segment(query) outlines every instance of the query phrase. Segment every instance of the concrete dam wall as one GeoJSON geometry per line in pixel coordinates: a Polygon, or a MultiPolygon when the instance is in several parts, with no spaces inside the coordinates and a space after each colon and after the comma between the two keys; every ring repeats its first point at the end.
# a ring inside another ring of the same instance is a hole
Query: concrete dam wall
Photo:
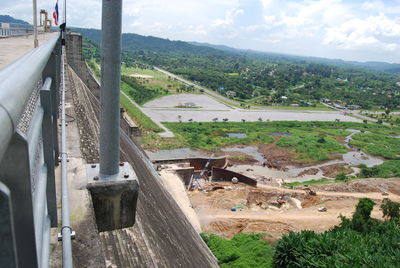
{"type": "MultiPolygon", "coordinates": [[[[100,233],[102,252],[107,267],[218,267],[217,261],[185,216],[175,201],[162,185],[156,171],[140,146],[121,130],[121,154],[122,160],[130,162],[138,176],[140,187],[135,226],[130,228],[100,233]]],[[[69,34],[66,39],[67,55],[67,61],[71,68],[70,73],[74,82],[69,90],[80,97],[74,98],[74,105],[81,108],[76,110],[76,117],[83,120],[77,120],[80,135],[93,140],[83,142],[81,137],[81,150],[86,162],[97,161],[98,151],[94,149],[98,147],[99,85],[89,71],[83,59],[82,52],[82,36],[78,34],[69,34]],[[87,121],[91,122],[88,127],[87,121]]],[[[75,250],[85,250],[81,245],[74,243],[75,250]]]]}

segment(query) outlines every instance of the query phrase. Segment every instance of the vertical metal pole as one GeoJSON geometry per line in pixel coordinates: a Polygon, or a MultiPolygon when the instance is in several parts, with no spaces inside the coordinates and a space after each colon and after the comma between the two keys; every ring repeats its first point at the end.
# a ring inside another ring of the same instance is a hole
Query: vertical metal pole
{"type": "Polygon", "coordinates": [[[33,0],[33,19],[34,35],[34,48],[38,47],[38,41],[37,24],[37,5],[36,0],[33,0]]]}
{"type": "Polygon", "coordinates": [[[121,49],[121,29],[122,7],[122,0],[108,1],[110,0],[102,0],[102,40],[101,44],[102,60],[101,88],[100,95],[101,104],[100,119],[100,178],[116,174],[119,172],[120,148],[119,134],[120,124],[120,106],[119,101],[120,87],[121,49]]]}
{"type": "Polygon", "coordinates": [[[64,0],[64,12],[63,21],[66,25],[66,0],[64,0]]]}

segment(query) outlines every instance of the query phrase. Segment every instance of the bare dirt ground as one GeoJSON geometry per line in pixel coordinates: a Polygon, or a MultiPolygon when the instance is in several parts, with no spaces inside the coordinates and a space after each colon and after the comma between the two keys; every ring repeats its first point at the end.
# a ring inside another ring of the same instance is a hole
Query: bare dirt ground
{"type": "Polygon", "coordinates": [[[326,185],[314,185],[310,187],[317,192],[316,196],[309,195],[302,187],[291,189],[262,185],[256,188],[241,184],[234,185],[228,182],[219,183],[216,185],[228,188],[213,191],[210,189],[196,190],[188,193],[201,225],[202,232],[217,234],[227,238],[231,238],[238,233],[268,233],[267,240],[273,241],[290,231],[312,230],[318,232],[323,232],[340,223],[339,215],[351,217],[359,198],[367,197],[372,199],[377,203],[371,216],[382,219],[382,212],[378,209],[384,197],[396,201],[400,201],[400,179],[366,179],[355,181],[326,185]],[[327,212],[319,212],[318,208],[327,207],[327,212]],[[383,191],[387,191],[390,195],[382,195],[383,191]],[[231,207],[236,207],[237,211],[231,211],[231,207]],[[279,204],[280,199],[285,201],[279,204]]]}
{"type": "Polygon", "coordinates": [[[323,172],[323,176],[334,178],[336,176],[340,173],[342,172],[346,174],[349,174],[353,172],[353,170],[352,169],[347,166],[349,165],[342,163],[338,163],[340,164],[336,164],[328,165],[320,167],[320,168],[323,172]]]}
{"type": "Polygon", "coordinates": [[[231,165],[237,165],[250,164],[254,164],[258,162],[254,157],[242,152],[232,151],[230,152],[221,152],[216,154],[216,156],[221,156],[225,155],[228,156],[230,166],[231,165]]]}

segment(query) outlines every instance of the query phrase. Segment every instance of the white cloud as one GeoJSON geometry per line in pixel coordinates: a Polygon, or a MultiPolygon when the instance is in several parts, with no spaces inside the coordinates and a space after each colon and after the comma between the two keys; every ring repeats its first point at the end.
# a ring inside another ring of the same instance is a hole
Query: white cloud
{"type": "Polygon", "coordinates": [[[332,27],[327,30],[323,43],[326,44],[333,44],[345,49],[358,49],[362,47],[367,47],[373,45],[382,49],[393,51],[397,46],[390,40],[395,39],[400,40],[400,23],[387,17],[383,14],[376,16],[370,16],[365,19],[352,19],[338,26],[332,27]]]}
{"type": "Polygon", "coordinates": [[[226,10],[225,18],[223,19],[218,19],[214,21],[213,26],[215,27],[232,25],[234,22],[236,16],[243,13],[245,11],[242,9],[238,9],[234,8],[227,11],[226,10]]]}
{"type": "MultiPolygon", "coordinates": [[[[400,61],[400,0],[258,0],[147,0],[123,0],[123,31],[177,40],[196,41],[223,44],[241,48],[247,48],[294,54],[335,57],[336,58],[400,61]]],[[[101,28],[101,0],[68,0],[68,26],[101,28]]],[[[1,0],[0,14],[8,14],[32,22],[31,1],[21,0],[1,0]]],[[[38,0],[38,9],[44,8],[52,12],[55,1],[38,0]]],[[[59,1],[61,10],[63,1],[59,1]]]]}
{"type": "Polygon", "coordinates": [[[272,4],[273,0],[260,0],[261,4],[265,10],[266,9],[272,4]]]}

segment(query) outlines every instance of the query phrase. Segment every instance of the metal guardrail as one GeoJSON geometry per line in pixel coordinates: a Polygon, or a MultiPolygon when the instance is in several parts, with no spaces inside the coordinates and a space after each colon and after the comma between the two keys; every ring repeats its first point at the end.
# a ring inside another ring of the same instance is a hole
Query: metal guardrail
{"type": "Polygon", "coordinates": [[[25,35],[32,34],[33,32],[33,27],[30,25],[14,23],[0,23],[0,37],[4,37],[21,35],[25,35]]]}
{"type": "MultiPolygon", "coordinates": [[[[70,225],[69,212],[69,204],[68,181],[67,167],[68,157],[66,145],[66,129],[67,121],[66,123],[65,104],[65,84],[64,61],[65,53],[63,53],[61,63],[62,82],[61,99],[61,118],[60,122],[61,126],[61,150],[60,154],[61,166],[61,185],[62,219],[61,238],[63,250],[63,267],[68,268],[73,268],[72,257],[72,251],[71,238],[75,235],[70,225]]],[[[64,46],[62,49],[65,50],[64,46]]]]}
{"type": "Polygon", "coordinates": [[[57,158],[59,154],[58,143],[58,129],[57,122],[60,97],[61,42],[58,36],[35,49],[0,71],[0,216],[0,267],[49,267],[50,241],[50,228],[58,226],[54,168],[58,163],[57,158]]]}

